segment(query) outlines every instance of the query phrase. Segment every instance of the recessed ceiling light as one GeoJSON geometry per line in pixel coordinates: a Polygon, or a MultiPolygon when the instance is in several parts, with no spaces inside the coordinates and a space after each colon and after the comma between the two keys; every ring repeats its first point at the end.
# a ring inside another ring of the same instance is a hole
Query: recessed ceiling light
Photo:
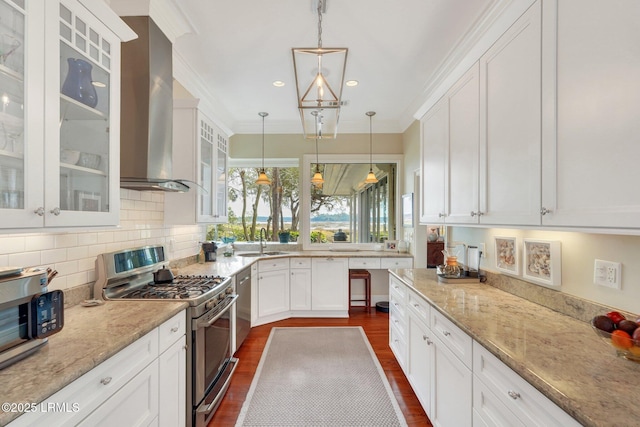
{"type": "Polygon", "coordinates": [[[276,87],[281,87],[285,86],[285,83],[283,81],[277,80],[273,82],[273,85],[276,87]]]}
{"type": "Polygon", "coordinates": [[[352,87],[355,86],[356,86],[360,83],[356,80],[349,80],[345,82],[346,86],[352,87]]]}

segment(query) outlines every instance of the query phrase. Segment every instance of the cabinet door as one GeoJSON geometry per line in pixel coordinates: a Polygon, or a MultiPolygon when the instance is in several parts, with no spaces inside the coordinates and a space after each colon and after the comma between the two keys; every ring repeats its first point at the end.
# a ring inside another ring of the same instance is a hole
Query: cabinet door
{"type": "Polygon", "coordinates": [[[228,195],[227,176],[228,150],[228,137],[218,128],[217,140],[216,169],[215,178],[216,198],[214,216],[217,222],[225,223],[228,217],[227,206],[228,195]]]}
{"type": "Polygon", "coordinates": [[[228,139],[212,121],[200,112],[198,147],[198,165],[199,173],[198,182],[204,188],[199,191],[198,204],[198,223],[209,223],[226,222],[227,216],[227,186],[226,182],[227,154],[228,139]]]}
{"type": "Polygon", "coordinates": [[[42,227],[44,218],[34,212],[42,207],[43,188],[44,184],[42,146],[44,137],[42,107],[44,103],[44,89],[42,83],[42,75],[44,68],[42,28],[44,24],[44,16],[41,3],[31,0],[23,2],[23,7],[19,6],[20,2],[0,2],[0,32],[2,36],[2,55],[0,55],[0,90],[2,94],[2,109],[0,113],[0,214],[3,218],[1,228],[20,227],[42,227]]]}
{"type": "Polygon", "coordinates": [[[290,307],[289,296],[289,269],[285,270],[279,270],[260,272],[258,279],[258,316],[261,317],[269,315],[276,314],[288,311],[290,307]]]}
{"type": "Polygon", "coordinates": [[[290,297],[291,310],[311,310],[311,269],[291,269],[290,297]]]}
{"type": "Polygon", "coordinates": [[[476,63],[457,83],[449,93],[449,153],[448,170],[449,190],[446,196],[448,214],[445,219],[445,223],[478,223],[479,141],[479,67],[476,63]]]}
{"type": "Polygon", "coordinates": [[[128,383],[118,391],[93,412],[78,425],[83,427],[116,426],[147,426],[157,417],[159,405],[158,396],[158,360],[156,359],[128,383]]]}
{"type": "Polygon", "coordinates": [[[484,213],[480,220],[481,224],[540,225],[541,169],[541,9],[539,0],[494,44],[480,60],[481,116],[480,211],[484,213]]]}
{"type": "Polygon", "coordinates": [[[186,338],[183,334],[182,338],[177,341],[163,353],[159,356],[159,427],[180,427],[185,426],[187,413],[186,412],[186,338]]]}
{"type": "Polygon", "coordinates": [[[433,362],[433,350],[434,348],[430,330],[418,319],[416,315],[410,312],[409,317],[409,344],[407,376],[418,399],[427,414],[431,417],[431,394],[432,390],[431,383],[433,375],[431,371],[433,362]]]}
{"type": "Polygon", "coordinates": [[[551,92],[550,105],[557,103],[557,134],[553,134],[553,127],[544,142],[543,206],[552,212],[541,217],[544,225],[598,227],[640,228],[640,193],[636,190],[640,178],[640,122],[637,115],[640,110],[640,82],[637,77],[637,71],[640,67],[640,28],[636,22],[640,12],[640,3],[633,0],[620,0],[612,4],[595,0],[550,1],[549,7],[557,10],[557,25],[544,26],[552,31],[551,40],[556,42],[545,51],[545,60],[557,61],[557,80],[548,80],[543,93],[551,92]],[[557,82],[557,94],[553,95],[552,85],[557,82]]]}
{"type": "Polygon", "coordinates": [[[442,223],[445,216],[445,195],[448,191],[448,181],[445,174],[445,166],[448,160],[447,150],[449,137],[448,99],[444,96],[427,114],[421,121],[421,162],[422,196],[420,200],[420,222],[424,224],[431,224],[442,223]]]}
{"type": "Polygon", "coordinates": [[[48,98],[45,104],[45,178],[44,213],[45,225],[52,226],[117,225],[119,221],[120,89],[120,39],[93,14],[86,9],[76,0],[61,0],[59,6],[57,2],[45,2],[46,19],[45,30],[50,35],[59,34],[46,39],[45,60],[48,65],[45,76],[45,91],[48,98]]]}
{"type": "Polygon", "coordinates": [[[348,311],[349,298],[348,291],[348,258],[328,258],[312,258],[312,310],[335,310],[348,311]]]}
{"type": "Polygon", "coordinates": [[[432,340],[433,354],[431,388],[431,398],[429,418],[435,427],[472,426],[472,373],[437,337],[433,336],[432,340]]]}

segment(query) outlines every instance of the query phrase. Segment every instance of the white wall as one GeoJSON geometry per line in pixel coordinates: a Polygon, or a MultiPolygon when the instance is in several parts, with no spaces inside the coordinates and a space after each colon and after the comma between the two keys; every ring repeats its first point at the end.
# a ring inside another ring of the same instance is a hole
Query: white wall
{"type": "Polygon", "coordinates": [[[41,267],[50,267],[60,272],[48,288],[62,290],[94,282],[95,278],[95,259],[98,254],[134,247],[159,244],[165,245],[170,259],[178,259],[197,254],[199,250],[198,242],[204,239],[206,232],[203,226],[164,226],[164,192],[143,192],[121,189],[121,219],[119,227],[59,232],[51,231],[15,234],[0,234],[0,266],[41,267]]]}

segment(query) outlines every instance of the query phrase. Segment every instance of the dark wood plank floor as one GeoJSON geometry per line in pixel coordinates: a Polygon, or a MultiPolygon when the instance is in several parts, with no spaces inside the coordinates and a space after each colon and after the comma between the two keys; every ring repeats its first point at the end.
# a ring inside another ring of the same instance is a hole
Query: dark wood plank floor
{"type": "Polygon", "coordinates": [[[385,373],[401,409],[409,426],[432,426],[403,373],[388,345],[388,314],[379,312],[372,308],[371,312],[367,313],[362,309],[352,309],[349,319],[311,319],[305,318],[289,319],[252,328],[250,333],[243,344],[236,353],[240,361],[230,385],[230,387],[208,427],[219,427],[234,426],[251,384],[255,372],[272,327],[277,326],[362,326],[374,351],[385,373]]]}

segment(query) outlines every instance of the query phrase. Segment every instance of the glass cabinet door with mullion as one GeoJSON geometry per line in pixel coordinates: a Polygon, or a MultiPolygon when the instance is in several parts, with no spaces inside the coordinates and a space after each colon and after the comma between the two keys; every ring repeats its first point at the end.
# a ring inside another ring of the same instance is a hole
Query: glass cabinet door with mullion
{"type": "Polygon", "coordinates": [[[201,115],[199,121],[199,146],[198,151],[199,180],[198,184],[202,187],[198,189],[198,222],[204,223],[213,222],[214,216],[214,204],[216,195],[214,192],[214,175],[215,169],[214,158],[216,151],[216,133],[214,127],[201,115]]]}
{"type": "Polygon", "coordinates": [[[57,15],[58,41],[59,70],[51,70],[58,78],[47,80],[56,86],[58,94],[58,103],[51,103],[52,107],[58,107],[57,122],[58,145],[47,142],[47,147],[56,147],[56,154],[59,159],[58,167],[48,170],[45,196],[46,214],[45,225],[115,225],[118,221],[119,210],[118,169],[113,163],[119,156],[119,120],[113,120],[116,110],[119,115],[119,70],[120,40],[93,15],[79,6],[75,0],[60,2],[57,15]]]}
{"type": "Polygon", "coordinates": [[[41,147],[43,135],[41,110],[33,111],[42,107],[43,99],[42,84],[38,84],[42,75],[42,59],[34,56],[34,52],[42,48],[40,35],[43,23],[41,11],[32,12],[36,7],[33,0],[0,0],[0,98],[1,102],[0,119],[0,213],[3,219],[1,228],[14,227],[42,227],[42,218],[26,209],[36,210],[41,203],[43,180],[41,147]]]}
{"type": "Polygon", "coordinates": [[[216,180],[216,194],[215,215],[217,222],[226,222],[228,217],[227,208],[227,199],[228,195],[227,178],[228,141],[228,138],[220,132],[217,133],[217,157],[216,180]]]}

